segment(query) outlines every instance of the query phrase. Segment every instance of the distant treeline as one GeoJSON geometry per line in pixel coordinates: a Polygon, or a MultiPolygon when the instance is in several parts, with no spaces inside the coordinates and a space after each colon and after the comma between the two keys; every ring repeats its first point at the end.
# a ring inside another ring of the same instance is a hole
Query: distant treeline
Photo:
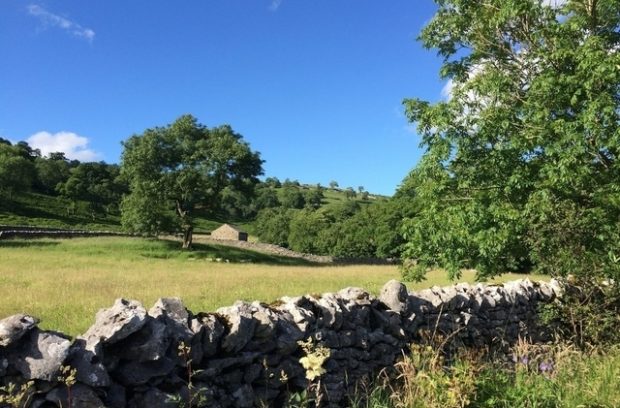
{"type": "MultiPolygon", "coordinates": [[[[393,198],[379,197],[366,192],[363,186],[342,188],[333,180],[328,186],[302,184],[295,180],[280,181],[277,177],[268,177],[242,190],[231,183],[225,186],[216,197],[210,196],[208,203],[197,203],[193,211],[197,217],[243,223],[264,242],[276,244],[301,252],[342,257],[377,258],[398,258],[404,241],[400,232],[402,219],[416,214],[415,199],[402,188],[393,198]]],[[[0,138],[0,196],[10,203],[15,194],[34,192],[62,199],[67,212],[62,217],[70,217],[78,211],[86,211],[94,218],[109,214],[120,215],[123,210],[122,202],[131,192],[131,181],[120,165],[102,162],[83,162],[68,159],[62,151],[44,155],[24,141],[13,144],[7,140],[0,138]]],[[[168,211],[173,214],[175,209],[171,206],[168,211]]]]}

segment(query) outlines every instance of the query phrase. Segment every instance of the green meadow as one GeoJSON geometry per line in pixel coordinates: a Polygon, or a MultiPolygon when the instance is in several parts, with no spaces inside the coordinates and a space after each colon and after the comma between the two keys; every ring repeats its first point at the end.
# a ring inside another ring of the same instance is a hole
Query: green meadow
{"type": "MultiPolygon", "coordinates": [[[[291,258],[278,257],[224,246],[197,244],[193,251],[181,251],[177,241],[136,238],[103,237],[95,238],[16,240],[0,240],[0,286],[2,293],[0,300],[0,317],[20,312],[31,314],[41,319],[41,327],[76,335],[85,331],[92,323],[98,309],[110,306],[116,298],[123,297],[139,300],[148,308],[160,297],[181,297],[188,308],[194,312],[214,310],[238,300],[272,302],[281,297],[335,291],[348,286],[359,286],[376,295],[386,281],[400,278],[398,267],[393,265],[318,265],[291,258]]],[[[444,272],[437,271],[429,274],[428,279],[421,283],[407,285],[411,289],[450,284],[444,272]]],[[[473,281],[473,272],[464,272],[462,280],[473,281]]],[[[507,274],[500,280],[513,280],[523,275],[507,274]]],[[[531,276],[532,279],[545,279],[540,276],[531,276]]]]}

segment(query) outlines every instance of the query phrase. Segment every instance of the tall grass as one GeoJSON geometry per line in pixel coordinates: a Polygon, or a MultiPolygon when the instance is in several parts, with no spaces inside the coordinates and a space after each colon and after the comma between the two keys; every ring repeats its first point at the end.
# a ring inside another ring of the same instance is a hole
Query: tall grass
{"type": "Polygon", "coordinates": [[[409,355],[395,365],[396,376],[383,376],[378,383],[351,405],[356,407],[391,408],[460,408],[464,407],[479,408],[554,408],[559,407],[574,408],[578,407],[603,408],[620,407],[620,346],[592,350],[588,352],[579,351],[568,345],[556,345],[541,351],[530,345],[521,344],[515,352],[516,362],[510,365],[491,360],[483,360],[477,353],[468,352],[449,365],[445,364],[439,352],[430,346],[414,345],[409,355]]]}
{"type": "MultiPolygon", "coordinates": [[[[97,310],[111,305],[115,298],[122,297],[140,300],[147,308],[160,297],[180,296],[188,308],[194,311],[211,311],[239,300],[272,302],[280,297],[336,291],[348,286],[358,286],[377,294],[384,283],[391,279],[400,279],[397,266],[352,265],[348,266],[318,266],[296,259],[271,256],[236,248],[199,244],[194,251],[180,251],[178,242],[137,238],[100,237],[94,238],[19,240],[0,240],[0,317],[20,312],[30,313],[42,319],[42,327],[66,332],[73,335],[84,332],[92,323],[97,310]]],[[[422,284],[410,285],[410,289],[449,284],[445,273],[435,272],[422,284]]],[[[473,272],[466,272],[462,278],[473,281],[473,272]]],[[[518,275],[508,275],[503,279],[514,279],[518,275]]]]}

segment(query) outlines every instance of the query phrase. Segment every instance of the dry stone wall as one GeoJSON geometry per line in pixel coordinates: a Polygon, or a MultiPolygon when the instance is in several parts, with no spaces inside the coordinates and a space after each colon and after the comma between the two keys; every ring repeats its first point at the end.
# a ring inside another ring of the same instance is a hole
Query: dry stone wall
{"type": "Polygon", "coordinates": [[[371,379],[378,371],[392,366],[406,348],[426,331],[442,334],[455,345],[479,347],[514,343],[520,336],[536,341],[545,335],[537,323],[537,305],[552,301],[563,292],[556,281],[535,283],[528,280],[520,280],[500,285],[464,284],[409,293],[404,285],[396,281],[387,282],[377,299],[360,288],[348,288],[319,296],[285,297],[273,304],[239,302],[211,313],[192,313],[176,298],[161,299],[148,311],[137,301],[118,299],[111,308],[98,311],[94,324],[82,335],[74,339],[59,333],[38,329],[36,318],[26,315],[15,315],[0,321],[0,386],[30,382],[20,390],[27,395],[31,407],[170,407],[187,406],[226,407],[285,406],[291,392],[304,390],[320,381],[324,406],[345,406],[359,382],[371,379]],[[299,342],[309,338],[314,346],[329,349],[329,356],[322,364],[321,376],[310,381],[300,360],[306,353],[299,342]]]}

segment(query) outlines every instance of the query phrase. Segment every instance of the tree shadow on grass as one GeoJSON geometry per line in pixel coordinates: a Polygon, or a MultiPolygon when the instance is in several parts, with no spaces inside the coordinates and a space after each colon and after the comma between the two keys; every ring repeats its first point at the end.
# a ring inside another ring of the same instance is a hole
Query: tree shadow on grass
{"type": "Polygon", "coordinates": [[[191,250],[185,250],[181,249],[181,242],[167,239],[162,239],[158,241],[164,245],[162,250],[146,252],[141,253],[144,257],[165,259],[174,258],[180,258],[200,260],[208,260],[216,262],[248,263],[274,265],[297,266],[323,266],[322,264],[314,263],[300,258],[296,258],[273,255],[240,248],[218,245],[199,243],[194,243],[191,250]]]}
{"type": "Polygon", "coordinates": [[[0,239],[0,248],[26,248],[47,247],[56,246],[61,243],[57,241],[44,241],[36,239],[0,239]]]}

